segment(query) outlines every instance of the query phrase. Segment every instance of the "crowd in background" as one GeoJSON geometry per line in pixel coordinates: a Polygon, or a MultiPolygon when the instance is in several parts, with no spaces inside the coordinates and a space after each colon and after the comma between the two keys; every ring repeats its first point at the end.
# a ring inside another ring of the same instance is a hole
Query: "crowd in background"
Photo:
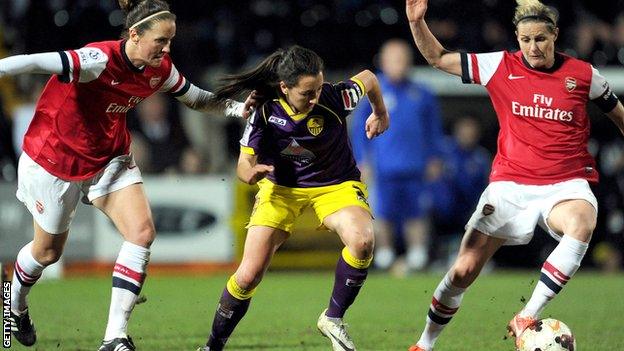
{"type": "MultiPolygon", "coordinates": [[[[361,68],[370,68],[377,62],[379,47],[389,38],[409,39],[409,31],[404,18],[404,0],[323,0],[173,1],[170,6],[177,17],[177,35],[173,42],[172,53],[180,70],[209,90],[218,76],[249,66],[276,49],[295,43],[314,50],[325,59],[329,77],[335,72],[354,72],[361,68]]],[[[180,107],[165,96],[153,96],[130,113],[128,123],[133,135],[133,152],[144,174],[200,174],[233,171],[243,121],[195,118],[196,112],[180,107]]],[[[0,2],[0,58],[12,54],[54,51],[60,48],[77,48],[88,42],[118,38],[122,28],[123,14],[115,0],[13,0],[0,2]]],[[[462,191],[479,194],[486,183],[487,169],[478,169],[479,178],[467,185],[451,181],[462,175],[462,151],[476,149],[482,159],[489,152],[478,146],[483,120],[477,111],[466,111],[462,114],[440,117],[445,132],[440,149],[443,166],[438,176],[427,183],[430,200],[427,213],[435,231],[457,237],[476,200],[466,194],[467,199],[457,210],[457,194],[462,191]]],[[[561,11],[561,37],[557,40],[558,50],[590,62],[597,67],[624,65],[624,0],[596,1],[544,0],[561,11]]],[[[507,0],[484,0],[478,1],[440,0],[429,3],[428,23],[439,39],[449,48],[481,52],[517,48],[511,22],[515,2],[507,0]]],[[[594,263],[611,269],[622,265],[624,218],[624,141],[606,120],[594,121],[593,130],[600,131],[593,148],[602,174],[602,181],[595,190],[600,202],[600,215],[592,259],[594,263]]],[[[21,139],[30,121],[38,93],[45,82],[44,77],[37,79],[30,76],[0,83],[0,128],[0,179],[14,182],[17,157],[21,149],[21,139]]],[[[415,64],[424,64],[423,58],[418,55],[414,57],[415,64]]],[[[486,145],[493,154],[492,145],[486,145]]]]}

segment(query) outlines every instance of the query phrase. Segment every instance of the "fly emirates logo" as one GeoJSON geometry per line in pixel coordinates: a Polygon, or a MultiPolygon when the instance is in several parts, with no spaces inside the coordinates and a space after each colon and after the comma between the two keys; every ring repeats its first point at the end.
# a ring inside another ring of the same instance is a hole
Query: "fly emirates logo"
{"type": "Polygon", "coordinates": [[[128,103],[124,105],[113,103],[109,104],[109,105],[106,110],[106,113],[126,113],[131,109],[141,102],[144,98],[135,96],[133,96],[128,99],[128,103]]]}
{"type": "Polygon", "coordinates": [[[513,114],[517,116],[524,117],[542,118],[545,119],[562,121],[567,122],[572,121],[573,117],[573,112],[559,109],[559,108],[552,109],[553,98],[538,94],[533,94],[533,105],[531,106],[524,105],[513,100],[511,104],[513,114]]]}

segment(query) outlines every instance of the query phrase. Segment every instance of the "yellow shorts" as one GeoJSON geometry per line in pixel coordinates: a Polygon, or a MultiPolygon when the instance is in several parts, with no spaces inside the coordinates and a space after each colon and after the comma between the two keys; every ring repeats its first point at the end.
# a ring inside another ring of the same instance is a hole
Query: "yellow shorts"
{"type": "Polygon", "coordinates": [[[331,214],[343,208],[351,206],[359,206],[371,213],[368,201],[368,190],[364,183],[356,181],[348,181],[334,185],[309,188],[294,188],[277,185],[266,179],[258,181],[259,190],[256,195],[254,207],[247,228],[255,225],[272,227],[291,233],[295,220],[307,206],[312,206],[322,226],[324,219],[331,214]]]}

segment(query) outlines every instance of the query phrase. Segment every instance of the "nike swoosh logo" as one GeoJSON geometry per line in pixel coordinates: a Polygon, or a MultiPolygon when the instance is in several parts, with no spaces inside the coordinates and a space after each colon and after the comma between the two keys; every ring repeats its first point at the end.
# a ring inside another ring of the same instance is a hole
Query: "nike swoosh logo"
{"type": "Polygon", "coordinates": [[[508,79],[510,80],[521,79],[526,77],[524,76],[514,76],[513,74],[509,74],[508,79]]]}
{"type": "Polygon", "coordinates": [[[116,85],[120,84],[121,82],[114,80],[112,80],[111,83],[111,85],[115,86],[116,85]]]}
{"type": "Polygon", "coordinates": [[[347,346],[340,340],[330,332],[328,331],[329,336],[332,338],[341,345],[342,348],[346,351],[355,351],[355,349],[351,348],[350,348],[347,346]]]}

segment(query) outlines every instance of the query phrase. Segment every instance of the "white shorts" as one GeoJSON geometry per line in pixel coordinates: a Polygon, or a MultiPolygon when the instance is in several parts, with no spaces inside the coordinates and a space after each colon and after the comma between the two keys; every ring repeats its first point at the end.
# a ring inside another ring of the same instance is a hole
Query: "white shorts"
{"type": "Polygon", "coordinates": [[[76,209],[82,191],[82,203],[91,204],[93,200],[136,183],[142,183],[141,173],[131,155],[122,155],[111,160],[105,168],[89,179],[78,181],[65,181],[49,173],[24,152],[20,156],[18,168],[18,188],[15,196],[25,204],[39,226],[50,234],[58,234],[67,231],[75,214],[76,209]]]}
{"type": "Polygon", "coordinates": [[[537,223],[554,238],[560,241],[560,236],[548,227],[548,217],[553,207],[561,201],[579,199],[587,201],[595,208],[597,213],[598,207],[596,198],[592,192],[587,181],[583,179],[573,179],[568,181],[547,185],[524,185],[509,181],[499,181],[490,183],[481,196],[476,209],[466,225],[466,229],[473,228],[487,235],[500,238],[507,239],[505,245],[520,245],[527,244],[533,235],[537,223]]]}

